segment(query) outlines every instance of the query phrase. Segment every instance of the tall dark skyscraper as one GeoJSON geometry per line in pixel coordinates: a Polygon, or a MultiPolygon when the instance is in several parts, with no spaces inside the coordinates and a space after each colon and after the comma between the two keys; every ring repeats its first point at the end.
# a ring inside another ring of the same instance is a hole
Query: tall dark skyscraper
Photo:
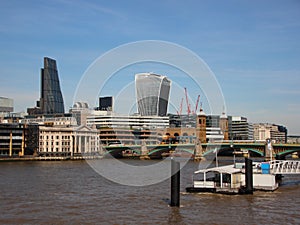
{"type": "Polygon", "coordinates": [[[59,114],[64,113],[64,104],[62,95],[59,82],[58,72],[56,64],[56,61],[45,56],[44,61],[44,68],[41,69],[41,87],[40,106],[41,112],[44,114],[59,114]]]}

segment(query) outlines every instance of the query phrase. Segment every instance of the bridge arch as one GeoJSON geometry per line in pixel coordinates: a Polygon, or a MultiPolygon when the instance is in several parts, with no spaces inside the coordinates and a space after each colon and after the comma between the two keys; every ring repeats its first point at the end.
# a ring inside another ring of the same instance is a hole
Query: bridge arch
{"type": "MultiPolygon", "coordinates": [[[[163,148],[160,148],[154,149],[150,151],[149,152],[148,154],[149,156],[156,153],[161,152],[166,152],[171,150],[173,150],[167,147],[163,148]]],[[[192,154],[194,154],[194,150],[190,149],[180,148],[180,152],[184,152],[192,154]]]]}
{"type": "MultiPolygon", "coordinates": [[[[203,156],[210,155],[208,154],[215,153],[215,150],[217,150],[219,154],[221,152],[230,151],[228,150],[232,151],[232,149],[227,147],[226,148],[222,148],[218,149],[213,148],[204,152],[203,156]]],[[[264,152],[260,151],[256,149],[250,148],[244,148],[242,149],[247,150],[256,154],[260,156],[264,156],[264,152]]]]}
{"type": "Polygon", "coordinates": [[[287,150],[280,152],[274,155],[279,158],[283,158],[286,157],[286,156],[296,152],[300,153],[300,147],[299,149],[287,150]]]}

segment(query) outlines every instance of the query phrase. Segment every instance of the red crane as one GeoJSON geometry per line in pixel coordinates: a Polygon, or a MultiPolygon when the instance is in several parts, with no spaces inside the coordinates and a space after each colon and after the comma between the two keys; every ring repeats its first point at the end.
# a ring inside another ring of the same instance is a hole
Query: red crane
{"type": "Polygon", "coordinates": [[[188,115],[189,115],[191,111],[190,110],[190,105],[188,101],[188,96],[186,87],[184,88],[185,94],[187,109],[187,111],[188,115]]]}
{"type": "Polygon", "coordinates": [[[183,99],[182,97],[179,109],[180,110],[176,112],[178,113],[176,114],[181,115],[182,111],[183,99]]]}
{"type": "Polygon", "coordinates": [[[195,107],[195,112],[193,113],[197,113],[198,106],[200,98],[200,95],[198,95],[195,107]]]}

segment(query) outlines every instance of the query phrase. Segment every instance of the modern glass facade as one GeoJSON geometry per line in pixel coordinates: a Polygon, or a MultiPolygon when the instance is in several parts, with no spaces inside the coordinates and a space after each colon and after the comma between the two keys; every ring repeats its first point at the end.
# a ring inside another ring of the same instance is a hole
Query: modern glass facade
{"type": "Polygon", "coordinates": [[[64,104],[62,95],[60,87],[58,73],[56,63],[56,61],[52,59],[45,57],[44,60],[44,68],[41,69],[41,93],[40,104],[41,110],[43,114],[59,114],[64,113],[64,104]]]}
{"type": "Polygon", "coordinates": [[[135,74],[136,97],[137,99],[138,111],[141,116],[166,116],[167,112],[171,82],[167,77],[155,74],[148,73],[135,74]]]}

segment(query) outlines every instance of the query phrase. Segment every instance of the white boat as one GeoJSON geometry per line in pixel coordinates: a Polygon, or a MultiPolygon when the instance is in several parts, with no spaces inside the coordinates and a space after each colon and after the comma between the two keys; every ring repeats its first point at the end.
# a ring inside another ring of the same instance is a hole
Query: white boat
{"type": "MultiPolygon", "coordinates": [[[[202,169],[194,172],[193,179],[193,186],[185,188],[187,192],[210,192],[215,193],[236,194],[240,194],[245,193],[246,185],[245,163],[239,163],[235,164],[224,166],[202,169]]],[[[278,188],[278,183],[276,179],[276,175],[270,173],[261,166],[264,165],[268,165],[265,163],[253,163],[252,173],[253,187],[254,190],[260,190],[273,191],[278,188]]]]}

